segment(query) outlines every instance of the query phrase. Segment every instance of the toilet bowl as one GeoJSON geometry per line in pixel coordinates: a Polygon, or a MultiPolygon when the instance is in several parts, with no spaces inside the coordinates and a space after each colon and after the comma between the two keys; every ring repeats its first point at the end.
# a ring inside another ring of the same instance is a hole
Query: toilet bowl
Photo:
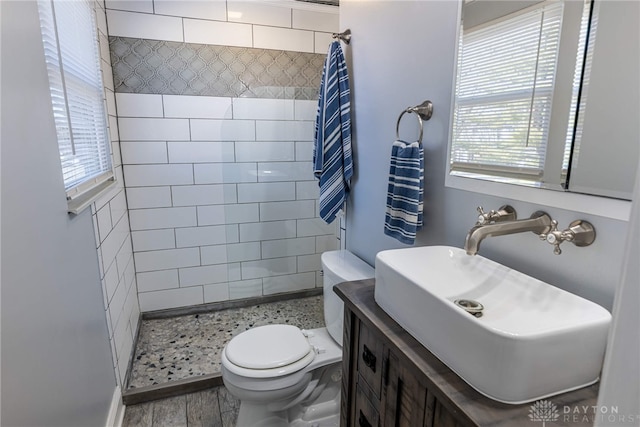
{"type": "Polygon", "coordinates": [[[322,253],[324,311],[325,327],[311,330],[303,330],[291,325],[270,325],[257,327],[244,332],[233,338],[225,347],[222,353],[222,374],[224,383],[229,392],[241,401],[237,425],[243,427],[288,427],[339,426],[342,348],[343,304],[332,288],[337,283],[374,277],[374,269],[348,251],[342,250],[322,253]]]}

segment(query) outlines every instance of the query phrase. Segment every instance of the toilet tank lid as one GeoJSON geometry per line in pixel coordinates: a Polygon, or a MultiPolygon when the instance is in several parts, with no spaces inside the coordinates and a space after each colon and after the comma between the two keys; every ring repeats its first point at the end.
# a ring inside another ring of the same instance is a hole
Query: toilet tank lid
{"type": "Polygon", "coordinates": [[[247,330],[232,339],[225,348],[225,355],[230,362],[243,368],[254,369],[273,369],[293,364],[308,355],[311,350],[310,344],[299,328],[291,325],[266,325],[247,330]]]}
{"type": "Polygon", "coordinates": [[[345,250],[332,251],[324,252],[321,257],[323,269],[326,273],[328,272],[346,281],[360,280],[374,277],[374,269],[369,265],[349,251],[345,250]]]}

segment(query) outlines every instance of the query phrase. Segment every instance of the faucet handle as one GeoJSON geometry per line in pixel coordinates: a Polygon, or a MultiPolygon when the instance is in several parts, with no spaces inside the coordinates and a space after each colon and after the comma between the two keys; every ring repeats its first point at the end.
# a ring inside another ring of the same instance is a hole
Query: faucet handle
{"type": "Polygon", "coordinates": [[[479,213],[476,225],[486,225],[495,222],[513,220],[517,219],[517,217],[515,209],[509,205],[505,205],[496,210],[490,210],[489,212],[485,212],[482,206],[478,206],[477,209],[478,213],[479,213]]]}
{"type": "Polygon", "coordinates": [[[546,241],[551,244],[555,243],[556,236],[552,233],[557,232],[557,228],[558,222],[555,220],[551,220],[551,225],[548,229],[548,231],[544,232],[539,235],[539,238],[544,241],[546,241]]]}
{"type": "Polygon", "coordinates": [[[560,244],[565,240],[570,240],[570,236],[568,239],[565,239],[565,235],[557,229],[558,223],[555,219],[551,221],[551,226],[548,232],[539,234],[540,239],[545,241],[550,244],[554,245],[554,255],[559,255],[563,252],[560,248],[560,244]]]}
{"type": "Polygon", "coordinates": [[[563,252],[562,251],[559,246],[565,241],[571,242],[580,247],[590,245],[595,239],[595,231],[593,227],[589,222],[581,220],[574,221],[570,224],[568,229],[560,231],[557,227],[558,223],[556,220],[552,220],[552,225],[550,230],[546,233],[540,234],[540,239],[546,241],[550,244],[554,245],[554,254],[559,255],[563,252]]]}
{"type": "Polygon", "coordinates": [[[479,214],[477,219],[477,223],[478,225],[482,225],[488,223],[490,220],[491,215],[493,211],[488,212],[490,213],[485,213],[482,206],[477,206],[477,211],[479,214]]]}

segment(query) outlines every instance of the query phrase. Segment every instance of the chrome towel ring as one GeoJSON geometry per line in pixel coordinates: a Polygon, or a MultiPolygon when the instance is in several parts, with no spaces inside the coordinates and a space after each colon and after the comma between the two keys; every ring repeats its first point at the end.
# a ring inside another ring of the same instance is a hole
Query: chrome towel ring
{"type": "Polygon", "coordinates": [[[431,101],[427,100],[419,105],[413,107],[409,107],[403,111],[398,118],[396,128],[396,140],[400,139],[399,136],[399,129],[400,123],[402,118],[405,113],[415,113],[417,116],[420,128],[418,142],[422,143],[423,133],[423,121],[427,121],[431,118],[433,111],[433,105],[431,101]]]}

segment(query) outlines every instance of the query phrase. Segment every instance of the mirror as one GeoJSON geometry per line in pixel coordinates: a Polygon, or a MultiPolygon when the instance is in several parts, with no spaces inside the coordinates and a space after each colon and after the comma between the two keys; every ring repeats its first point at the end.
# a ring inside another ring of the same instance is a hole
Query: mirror
{"type": "Polygon", "coordinates": [[[543,1],[535,0],[467,0],[463,2],[450,145],[450,173],[457,176],[625,199],[630,199],[638,165],[640,132],[636,120],[640,116],[639,57],[638,2],[587,0],[543,1]]]}

